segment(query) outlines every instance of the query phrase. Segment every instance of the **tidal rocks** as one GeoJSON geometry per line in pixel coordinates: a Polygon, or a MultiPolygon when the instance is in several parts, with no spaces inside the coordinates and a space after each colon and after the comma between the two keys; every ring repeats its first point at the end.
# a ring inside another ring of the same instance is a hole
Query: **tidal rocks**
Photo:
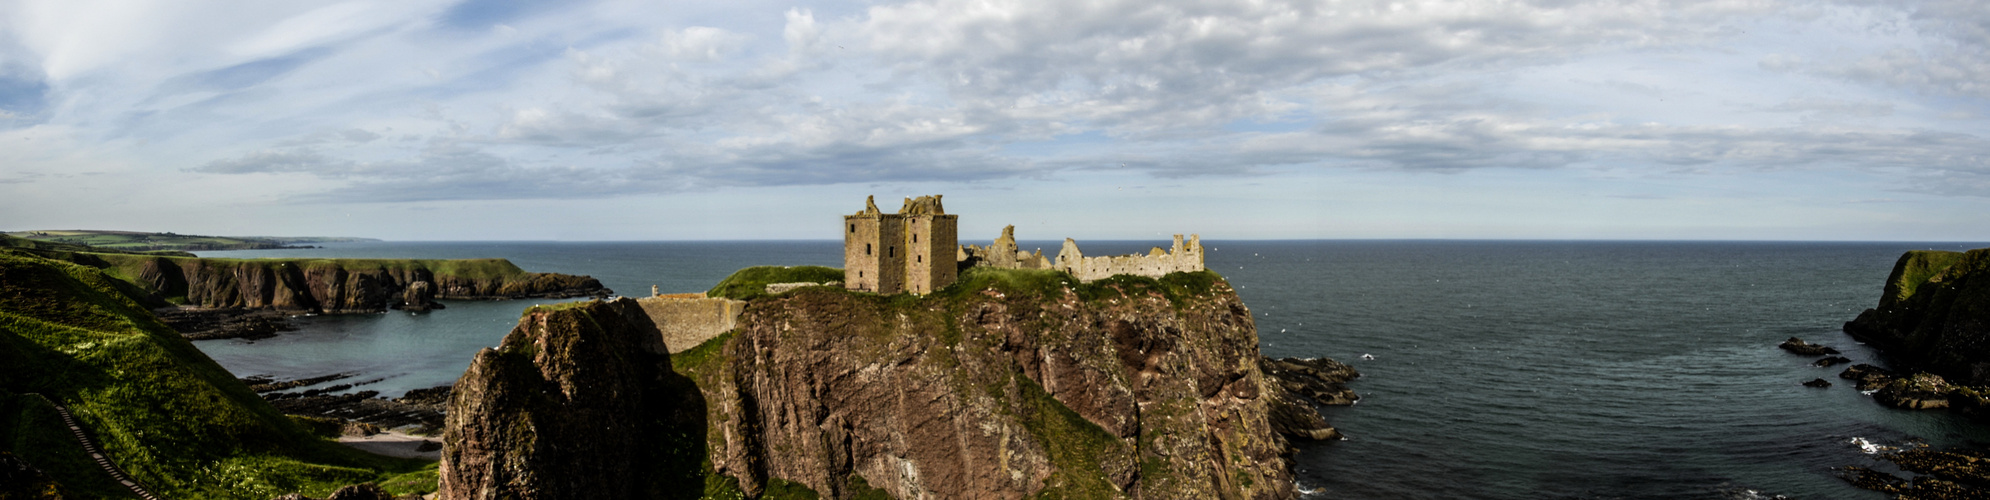
{"type": "Polygon", "coordinates": [[[456,384],[450,403],[439,470],[441,499],[473,499],[660,498],[680,477],[662,473],[676,448],[668,445],[671,435],[702,435],[703,426],[675,425],[671,418],[684,397],[657,329],[632,298],[608,302],[595,301],[530,309],[497,349],[483,348],[456,384]]]}
{"type": "Polygon", "coordinates": [[[1886,406],[1905,409],[1921,409],[1944,408],[1949,406],[1948,394],[1952,388],[1941,376],[1925,373],[1918,373],[1913,376],[1895,379],[1880,387],[1874,395],[1875,400],[1886,406]]]}
{"type": "Polygon", "coordinates": [[[1830,356],[1816,360],[1813,364],[1814,366],[1821,367],[1828,367],[1840,364],[1850,363],[1853,361],[1848,358],[1840,356],[1830,356]]]}
{"type": "Polygon", "coordinates": [[[153,314],[188,340],[203,340],[237,338],[254,340],[271,337],[282,331],[293,331],[298,329],[288,321],[288,314],[275,311],[232,308],[167,307],[153,310],[153,314]]]}
{"type": "Polygon", "coordinates": [[[444,405],[433,400],[433,392],[440,390],[446,395],[448,386],[410,391],[408,396],[394,400],[380,399],[377,391],[362,391],[345,394],[334,394],[379,381],[375,380],[341,384],[295,392],[283,392],[292,389],[346,379],[355,375],[350,372],[288,381],[275,381],[265,377],[252,377],[241,379],[251,390],[285,414],[318,417],[366,424],[373,432],[365,432],[366,427],[347,426],[344,430],[346,434],[358,433],[364,435],[376,434],[381,427],[389,429],[413,426],[415,433],[432,434],[440,432],[444,422],[444,405]]]}
{"type": "Polygon", "coordinates": [[[1920,445],[1878,454],[1876,458],[1894,463],[1901,471],[1917,474],[1910,479],[1867,468],[1854,466],[1841,468],[1840,477],[1860,488],[1897,495],[1897,498],[1937,500],[1990,498],[1990,458],[1983,451],[1966,449],[1936,450],[1920,445]]]}
{"type": "Polygon", "coordinates": [[[1858,364],[1850,367],[1839,374],[1839,378],[1855,381],[1858,390],[1865,391],[1876,390],[1896,378],[1893,373],[1882,368],[1869,364],[1858,364]]]}
{"type": "Polygon", "coordinates": [[[1821,378],[1817,378],[1810,381],[1803,382],[1802,385],[1815,388],[1828,388],[1833,384],[1821,378]]]}
{"type": "Polygon", "coordinates": [[[1289,358],[1277,359],[1261,358],[1259,362],[1264,373],[1273,377],[1288,391],[1303,395],[1322,405],[1350,405],[1359,400],[1359,396],[1346,386],[1345,382],[1361,376],[1353,367],[1324,357],[1311,359],[1289,358]]]}
{"type": "Polygon", "coordinates": [[[1792,337],[1777,346],[1794,354],[1809,356],[1836,355],[1841,352],[1831,347],[1809,343],[1797,337],[1792,337]]]}

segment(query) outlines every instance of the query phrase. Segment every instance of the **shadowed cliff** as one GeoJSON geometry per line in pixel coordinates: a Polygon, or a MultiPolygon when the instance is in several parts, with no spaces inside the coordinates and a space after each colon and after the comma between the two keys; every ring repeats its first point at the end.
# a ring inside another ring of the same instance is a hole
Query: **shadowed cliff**
{"type": "Polygon", "coordinates": [[[1967,385],[1990,385],[1990,249],[1978,249],[1965,252],[1933,251],[1909,251],[1899,259],[1889,277],[1877,307],[1865,311],[1844,326],[1846,332],[1866,342],[1880,347],[1909,370],[1930,372],[1967,385]]]}
{"type": "MultiPolygon", "coordinates": [[[[646,343],[641,318],[623,301],[531,310],[500,348],[484,352],[456,386],[442,468],[444,498],[561,498],[569,486],[545,478],[595,485],[596,498],[816,495],[831,498],[1115,498],[1294,498],[1287,443],[1272,421],[1273,408],[1306,408],[1262,371],[1252,315],[1222,278],[1211,272],[1178,273],[1159,279],[1122,276],[1085,284],[1057,271],[977,269],[932,296],[874,295],[814,286],[750,301],[737,330],[673,357],[646,343]],[[594,448],[635,465],[594,473],[563,458],[594,448]],[[651,420],[625,422],[601,409],[639,406],[651,420]],[[673,374],[652,372],[659,361],[671,364],[673,374]]],[[[1332,432],[1313,414],[1300,420],[1312,436],[1332,432]]]]}

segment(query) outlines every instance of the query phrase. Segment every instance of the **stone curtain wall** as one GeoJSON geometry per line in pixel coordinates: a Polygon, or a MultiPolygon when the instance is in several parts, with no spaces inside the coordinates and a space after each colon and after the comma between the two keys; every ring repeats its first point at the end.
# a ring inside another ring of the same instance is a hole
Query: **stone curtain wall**
{"type": "Polygon", "coordinates": [[[1070,273],[1082,281],[1088,282],[1120,274],[1144,276],[1157,278],[1173,272],[1192,272],[1205,270],[1203,249],[1200,244],[1198,235],[1191,235],[1185,244],[1182,235],[1176,234],[1174,238],[1172,250],[1153,249],[1146,255],[1124,255],[1118,256],[1084,257],[1074,240],[1067,238],[1056,260],[1055,268],[1070,273]]]}
{"type": "Polygon", "coordinates": [[[680,353],[735,328],[737,321],[744,309],[745,302],[721,298],[684,298],[660,296],[636,299],[637,304],[657,327],[670,354],[680,353]]]}

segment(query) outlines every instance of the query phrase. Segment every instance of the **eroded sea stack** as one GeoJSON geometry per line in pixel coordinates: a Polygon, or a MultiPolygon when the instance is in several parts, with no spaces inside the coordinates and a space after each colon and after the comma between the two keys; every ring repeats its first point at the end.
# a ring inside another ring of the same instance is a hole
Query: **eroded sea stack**
{"type": "MultiPolygon", "coordinates": [[[[482,353],[460,381],[450,413],[441,474],[445,498],[566,498],[583,486],[591,498],[694,497],[729,488],[748,495],[806,489],[831,499],[883,492],[895,498],[1294,498],[1288,443],[1272,422],[1273,407],[1311,409],[1262,372],[1252,316],[1227,283],[1210,271],[1172,274],[1160,279],[1123,276],[1086,284],[1054,271],[975,269],[956,285],[927,296],[871,294],[812,286],[750,301],[735,331],[671,358],[674,371],[659,370],[667,356],[632,301],[595,302],[563,309],[534,309],[499,348],[482,353]],[[616,462],[581,467],[580,459],[616,462]]],[[[1313,414],[1299,435],[1320,436],[1331,430],[1313,414]]]]}

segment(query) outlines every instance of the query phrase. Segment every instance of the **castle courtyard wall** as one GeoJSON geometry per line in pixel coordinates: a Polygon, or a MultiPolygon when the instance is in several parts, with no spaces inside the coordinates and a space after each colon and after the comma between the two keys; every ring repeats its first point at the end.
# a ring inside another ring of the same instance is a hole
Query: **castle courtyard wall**
{"type": "Polygon", "coordinates": [[[635,299],[644,312],[657,326],[664,342],[670,353],[679,353],[690,349],[735,328],[739,318],[745,307],[745,302],[722,298],[692,298],[659,296],[635,299]]]}

